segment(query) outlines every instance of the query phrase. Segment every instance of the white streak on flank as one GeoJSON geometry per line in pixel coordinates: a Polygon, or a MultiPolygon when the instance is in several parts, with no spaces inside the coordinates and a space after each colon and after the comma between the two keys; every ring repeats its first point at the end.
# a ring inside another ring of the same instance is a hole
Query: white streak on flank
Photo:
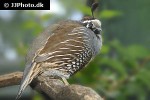
{"type": "Polygon", "coordinates": [[[48,53],[44,53],[40,55],[37,56],[49,56],[55,53],[59,53],[63,51],[55,51],[53,52],[48,53]]]}
{"type": "Polygon", "coordinates": [[[85,33],[83,31],[81,32],[80,31],[77,33],[83,34],[81,33],[85,33]]]}
{"type": "Polygon", "coordinates": [[[78,29],[76,33],[70,33],[67,35],[77,35],[81,34],[88,35],[88,34],[84,32],[85,31],[79,32],[78,29]]]}
{"type": "Polygon", "coordinates": [[[70,33],[67,35],[74,35],[72,34],[76,35],[74,34],[80,34],[78,33],[88,35],[90,34],[87,34],[87,30],[86,27],[78,27],[76,28],[71,32],[75,32],[74,33],[70,33]]]}
{"type": "Polygon", "coordinates": [[[82,46],[78,46],[70,44],[65,44],[68,46],[77,47],[75,48],[80,48],[84,49],[84,47],[82,46]]]}
{"type": "Polygon", "coordinates": [[[66,40],[62,42],[61,42],[57,45],[64,43],[66,44],[67,43],[71,41],[78,42],[79,43],[86,44],[83,42],[72,39],[67,39],[69,40],[66,40]]]}
{"type": "Polygon", "coordinates": [[[64,50],[69,49],[71,48],[69,48],[58,48],[60,49],[64,49],[62,50],[66,49],[64,50]]]}
{"type": "Polygon", "coordinates": [[[80,29],[86,28],[84,27],[76,27],[78,28],[74,28],[72,32],[75,32],[79,30],[80,29]]]}
{"type": "Polygon", "coordinates": [[[81,52],[84,50],[77,50],[81,52]]]}
{"type": "Polygon", "coordinates": [[[76,35],[80,33],[78,33],[70,33],[67,35],[76,35]]]}
{"type": "Polygon", "coordinates": [[[66,40],[59,43],[57,45],[62,44],[66,43],[65,44],[71,41],[73,41],[82,43],[84,43],[73,39],[68,39],[70,40],[66,40]]]}
{"type": "Polygon", "coordinates": [[[62,41],[64,42],[60,42],[59,44],[67,43],[67,41],[62,41]]]}
{"type": "Polygon", "coordinates": [[[70,39],[67,41],[72,41],[84,44],[84,42],[75,40],[74,39],[70,39]]]}
{"type": "Polygon", "coordinates": [[[50,52],[51,54],[58,53],[59,52],[59,53],[63,51],[54,51],[55,52],[50,52]]]}
{"type": "Polygon", "coordinates": [[[85,36],[89,36],[89,33],[88,35],[87,31],[80,30],[83,32],[77,32],[85,36]]]}
{"type": "Polygon", "coordinates": [[[90,37],[91,39],[91,34],[89,32],[85,32],[87,33],[84,33],[83,37],[85,37],[89,38],[90,37]]]}
{"type": "Polygon", "coordinates": [[[81,27],[82,28],[78,28],[80,29],[78,30],[85,31],[86,28],[85,27],[81,27]]]}
{"type": "Polygon", "coordinates": [[[58,66],[68,65],[67,64],[69,63],[63,63],[58,66]]]}
{"type": "Polygon", "coordinates": [[[79,55],[81,54],[77,52],[75,54],[79,55]]]}
{"type": "Polygon", "coordinates": [[[71,62],[73,60],[67,60],[67,62],[71,62]]]}
{"type": "Polygon", "coordinates": [[[70,67],[73,65],[69,64],[65,66],[70,67]]]}
{"type": "Polygon", "coordinates": [[[79,50],[69,50],[75,52],[79,50]]]}
{"type": "Polygon", "coordinates": [[[72,62],[72,64],[75,64],[77,62],[72,62]]]}
{"type": "Polygon", "coordinates": [[[78,30],[74,31],[76,32],[71,31],[74,33],[70,33],[67,35],[77,35],[84,34],[84,32],[82,30],[81,32],[78,30]]]}
{"type": "Polygon", "coordinates": [[[72,54],[65,54],[65,56],[69,56],[74,57],[76,56],[72,54]]]}
{"type": "Polygon", "coordinates": [[[49,57],[45,60],[51,59],[56,56],[51,56],[49,57]]]}
{"type": "Polygon", "coordinates": [[[55,55],[55,57],[62,57],[66,55],[64,55],[55,55]]]}
{"type": "Polygon", "coordinates": [[[73,54],[80,55],[80,52],[84,51],[82,50],[69,50],[76,53],[73,54]]]}
{"type": "Polygon", "coordinates": [[[41,56],[47,56],[52,54],[50,53],[44,53],[37,56],[43,57],[41,56]]]}
{"type": "Polygon", "coordinates": [[[69,44],[65,44],[65,45],[70,46],[74,46],[75,48],[76,45],[69,44]]]}
{"type": "Polygon", "coordinates": [[[58,63],[64,63],[64,61],[55,61],[56,65],[58,63]]]}
{"type": "Polygon", "coordinates": [[[70,56],[74,58],[76,57],[72,54],[65,54],[63,55],[55,55],[55,57],[61,57],[66,56],[70,56]]]}
{"type": "Polygon", "coordinates": [[[62,58],[60,59],[68,60],[71,58],[62,58]]]}
{"type": "Polygon", "coordinates": [[[84,37],[78,37],[76,38],[82,39],[84,37]]]}
{"type": "Polygon", "coordinates": [[[61,44],[65,44],[69,42],[70,41],[67,40],[63,41],[57,44],[57,45],[61,44]]]}
{"type": "Polygon", "coordinates": [[[61,51],[55,51],[53,52],[48,53],[44,53],[40,55],[38,55],[38,58],[37,56],[36,61],[41,61],[39,60],[46,59],[43,61],[45,61],[54,57],[56,56],[52,56],[56,53],[63,52],[61,51]]]}
{"type": "MultiPolygon", "coordinates": [[[[56,57],[61,57],[62,60],[69,60],[72,58],[66,58],[64,57],[69,56],[75,58],[77,58],[73,55],[71,54],[66,54],[64,55],[58,55],[52,56],[47,58],[46,60],[49,60],[55,57],[58,58],[56,57]]],[[[61,62],[61,61],[57,61],[54,63],[61,63],[61,62]]],[[[65,61],[62,61],[62,64],[63,62],[65,61]]],[[[72,61],[73,60],[71,60],[71,61],[72,61]]]]}
{"type": "Polygon", "coordinates": [[[86,40],[84,40],[82,41],[89,42],[90,42],[90,39],[86,40]]]}

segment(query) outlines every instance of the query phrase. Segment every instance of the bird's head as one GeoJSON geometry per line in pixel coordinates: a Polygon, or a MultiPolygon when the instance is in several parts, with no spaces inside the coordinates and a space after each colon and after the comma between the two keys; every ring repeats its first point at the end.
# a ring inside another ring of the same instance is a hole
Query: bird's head
{"type": "Polygon", "coordinates": [[[100,34],[102,30],[101,28],[101,24],[100,20],[90,17],[84,17],[82,20],[83,25],[88,28],[92,30],[95,34],[100,34]]]}
{"type": "Polygon", "coordinates": [[[102,31],[101,26],[101,21],[95,18],[94,17],[93,13],[96,8],[98,7],[98,3],[94,3],[94,5],[93,3],[91,8],[92,16],[93,17],[86,16],[88,17],[84,17],[81,21],[82,24],[86,27],[92,30],[96,35],[100,35],[101,31],[102,31]]]}

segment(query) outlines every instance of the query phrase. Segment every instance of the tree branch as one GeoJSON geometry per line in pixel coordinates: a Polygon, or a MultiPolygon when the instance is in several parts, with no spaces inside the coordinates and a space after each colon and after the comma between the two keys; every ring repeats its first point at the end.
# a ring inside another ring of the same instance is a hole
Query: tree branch
{"type": "Polygon", "coordinates": [[[14,85],[18,85],[20,83],[22,76],[22,72],[14,72],[9,74],[3,75],[1,75],[0,78],[0,88],[3,87],[11,86],[14,85]]]}
{"type": "MultiPolygon", "coordinates": [[[[88,87],[86,87],[79,85],[74,85],[76,84],[66,86],[61,80],[57,79],[50,79],[47,81],[45,80],[48,80],[43,77],[40,76],[33,80],[33,82],[29,85],[37,91],[43,94],[44,94],[44,96],[50,100],[50,99],[55,100],[103,100],[103,98],[102,98],[92,89],[88,87]]],[[[0,88],[3,87],[15,85],[21,84],[20,83],[22,76],[23,73],[21,72],[14,72],[9,74],[3,75],[1,75],[0,78],[0,88]]]]}

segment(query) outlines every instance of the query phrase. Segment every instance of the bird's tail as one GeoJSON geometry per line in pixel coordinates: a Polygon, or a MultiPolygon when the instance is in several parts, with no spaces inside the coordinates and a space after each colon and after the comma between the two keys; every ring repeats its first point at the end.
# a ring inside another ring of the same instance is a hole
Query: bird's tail
{"type": "Polygon", "coordinates": [[[26,87],[30,84],[32,80],[36,77],[40,70],[39,69],[39,64],[36,64],[35,62],[33,63],[29,66],[26,67],[24,71],[23,77],[21,83],[20,88],[17,95],[15,100],[18,100],[21,96],[26,87]]]}

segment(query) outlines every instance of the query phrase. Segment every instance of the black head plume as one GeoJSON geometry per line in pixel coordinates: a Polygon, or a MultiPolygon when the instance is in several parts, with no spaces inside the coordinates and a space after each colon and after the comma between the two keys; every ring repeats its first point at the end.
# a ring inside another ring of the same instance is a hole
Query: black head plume
{"type": "Polygon", "coordinates": [[[94,14],[93,13],[98,6],[99,5],[96,1],[95,3],[93,3],[91,7],[92,16],[94,19],[94,14]]]}

